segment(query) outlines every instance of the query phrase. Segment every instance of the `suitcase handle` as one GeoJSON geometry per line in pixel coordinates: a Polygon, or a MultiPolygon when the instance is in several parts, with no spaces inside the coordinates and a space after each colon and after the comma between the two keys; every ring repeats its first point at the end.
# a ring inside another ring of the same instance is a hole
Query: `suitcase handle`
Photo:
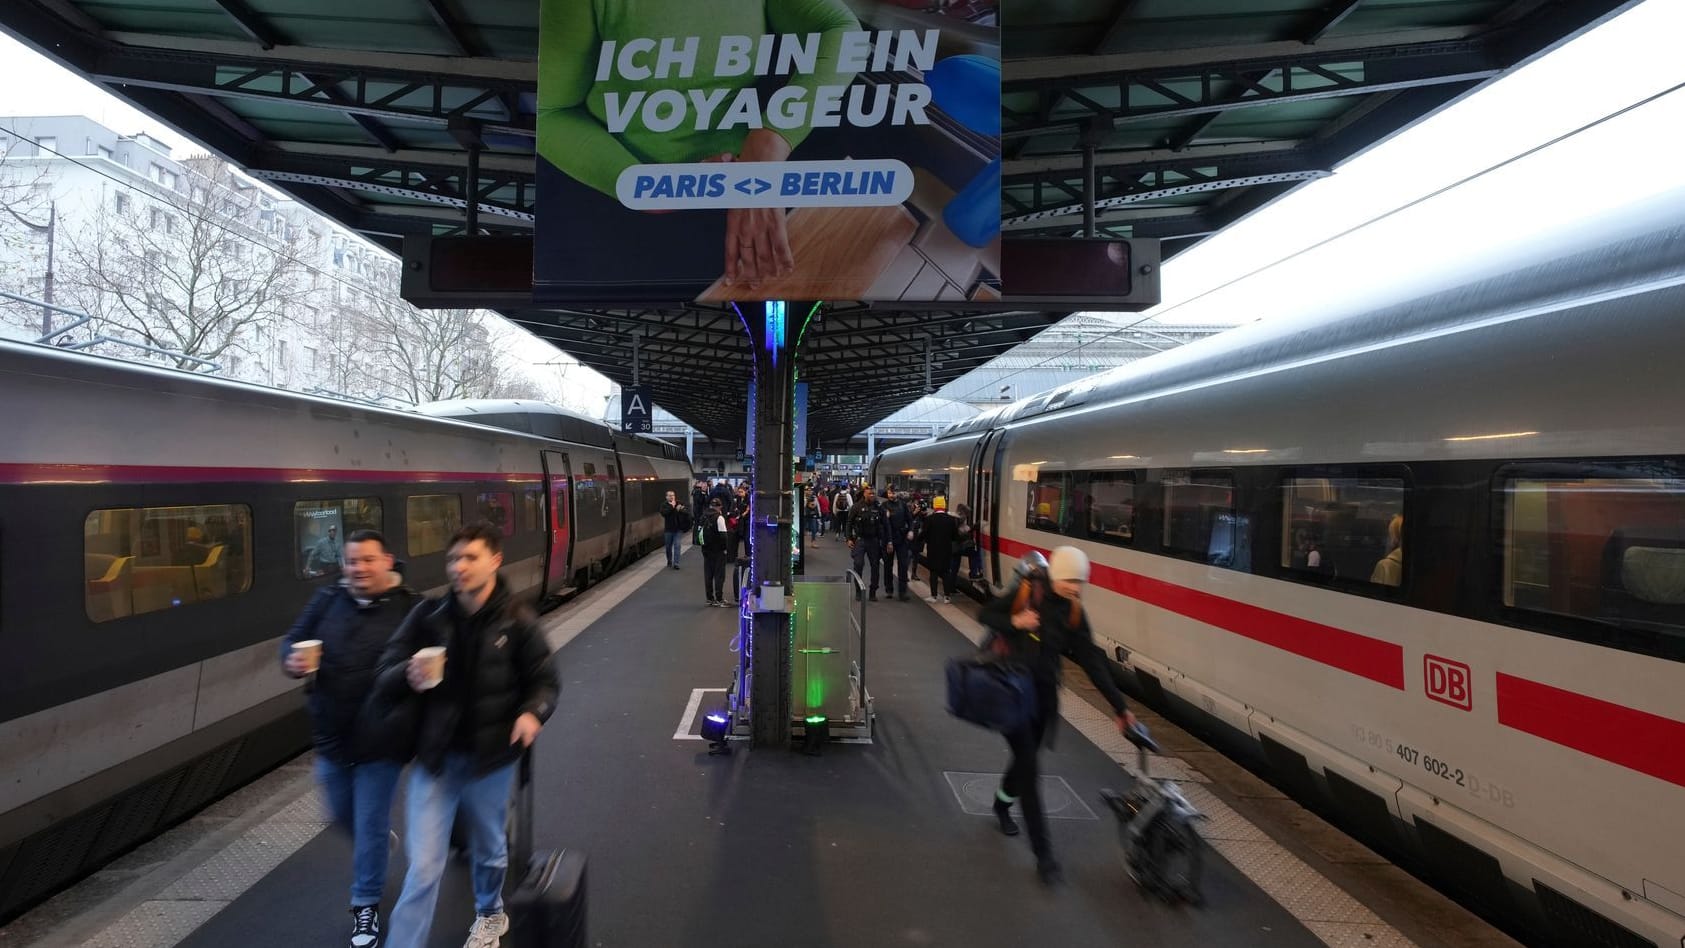
{"type": "Polygon", "coordinates": [[[516,871],[509,873],[510,880],[518,880],[524,877],[534,851],[533,832],[532,828],[534,804],[532,750],[529,746],[523,752],[518,761],[514,805],[512,809],[513,825],[509,834],[510,867],[516,871]]]}

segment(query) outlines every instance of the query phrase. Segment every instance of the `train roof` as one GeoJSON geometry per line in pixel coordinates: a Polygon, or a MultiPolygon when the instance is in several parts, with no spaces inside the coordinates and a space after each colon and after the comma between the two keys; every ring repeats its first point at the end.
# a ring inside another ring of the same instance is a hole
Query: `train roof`
{"type": "MultiPolygon", "coordinates": [[[[21,341],[0,339],[0,369],[8,362],[27,360],[29,373],[72,378],[95,383],[121,376],[125,385],[145,381],[144,387],[160,391],[186,391],[240,401],[308,406],[313,414],[355,413],[372,419],[412,425],[419,423],[453,426],[491,427],[517,434],[610,448],[616,446],[616,433],[603,423],[545,402],[510,400],[469,400],[430,403],[408,410],[297,392],[265,385],[174,369],[169,367],[21,341]],[[496,424],[493,419],[507,419],[516,412],[535,421],[496,424]]],[[[639,441],[651,456],[683,457],[678,448],[658,440],[640,436],[639,441]]],[[[618,436],[622,448],[630,436],[618,436]]]]}
{"type": "Polygon", "coordinates": [[[634,444],[649,456],[679,459],[683,456],[676,445],[644,434],[617,432],[602,421],[550,402],[522,399],[457,399],[424,403],[416,406],[415,411],[430,416],[456,419],[557,440],[608,447],[617,446],[624,449],[634,444]]]}
{"type": "Polygon", "coordinates": [[[1476,327],[1519,320],[1553,311],[1571,302],[1616,297],[1685,281],[1685,187],[1621,206],[1592,220],[1572,221],[1556,230],[1528,235],[1478,259],[1452,261],[1420,274],[1418,282],[1386,292],[1360,293],[1332,300],[1307,293],[1301,312],[1256,322],[1028,397],[950,426],[941,439],[1005,426],[1058,411],[1167,394],[1225,379],[1281,370],[1476,327]]]}

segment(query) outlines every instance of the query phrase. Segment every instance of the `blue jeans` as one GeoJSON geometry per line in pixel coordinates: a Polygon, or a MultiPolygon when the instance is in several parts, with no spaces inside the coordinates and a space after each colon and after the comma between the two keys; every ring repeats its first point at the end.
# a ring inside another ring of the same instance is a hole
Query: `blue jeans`
{"type": "Polygon", "coordinates": [[[491,915],[503,911],[502,894],[508,863],[506,821],[516,764],[511,764],[476,778],[472,757],[452,753],[446,756],[441,774],[434,775],[419,763],[412,768],[406,803],[408,870],[401,894],[391,913],[385,945],[389,948],[426,948],[441,883],[446,866],[453,820],[462,818],[467,824],[477,915],[491,915]]]}
{"type": "Polygon", "coordinates": [[[673,566],[678,565],[681,554],[681,539],[684,535],[684,531],[666,531],[664,535],[666,556],[668,565],[673,566]]]}
{"type": "Polygon", "coordinates": [[[350,906],[359,907],[380,904],[388,866],[390,817],[396,784],[403,765],[394,762],[376,761],[347,765],[335,762],[323,755],[315,757],[315,775],[334,824],[353,838],[353,877],[350,906]]]}

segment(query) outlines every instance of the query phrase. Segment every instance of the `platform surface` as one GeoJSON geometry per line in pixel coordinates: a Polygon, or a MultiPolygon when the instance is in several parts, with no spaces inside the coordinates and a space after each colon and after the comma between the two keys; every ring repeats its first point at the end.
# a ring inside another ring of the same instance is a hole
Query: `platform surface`
{"type": "MultiPolygon", "coordinates": [[[[1406,938],[1353,903],[1332,911],[1326,892],[1297,893],[1300,878],[1270,864],[1237,870],[1264,835],[1226,815],[1206,856],[1205,908],[1167,905],[1138,891],[1123,870],[1113,819],[1099,803],[1100,788],[1129,786],[1108,717],[1071,691],[1055,747],[1043,753],[1042,772],[1053,789],[1051,830],[1067,881],[1050,889],[1037,883],[1027,837],[1004,838],[979,803],[1008,759],[1004,740],[945,713],[943,667],[949,657],[969,652],[976,604],[934,607],[918,598],[869,604],[868,682],[878,711],[871,745],[830,745],[821,756],[741,746],[729,757],[709,757],[702,741],[679,739],[694,689],[725,689],[734,665],[735,610],[705,607],[700,553],[687,550],[680,571],[640,562],[609,598],[570,605],[572,616],[546,617],[564,684],[558,710],[536,745],[537,846],[577,848],[588,854],[590,945],[644,948],[923,946],[1282,946],[1431,944],[1406,938]]],[[[349,845],[330,828],[263,866],[245,887],[230,886],[219,906],[160,894],[128,914],[124,948],[143,948],[133,931],[160,931],[146,946],[283,948],[346,944],[349,845]]],[[[460,946],[472,913],[466,877],[458,868],[447,880],[431,945],[460,946]]],[[[240,839],[321,818],[297,763],[289,786],[297,798],[240,839]]],[[[847,568],[844,545],[828,538],[808,550],[809,573],[834,576],[847,568]]],[[[401,885],[403,860],[394,858],[384,909],[389,909],[401,885]]]]}

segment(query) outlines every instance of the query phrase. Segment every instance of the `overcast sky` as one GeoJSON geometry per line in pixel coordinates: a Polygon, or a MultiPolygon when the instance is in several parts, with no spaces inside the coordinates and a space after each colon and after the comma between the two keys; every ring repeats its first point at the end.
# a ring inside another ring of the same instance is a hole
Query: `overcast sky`
{"type": "MultiPolygon", "coordinates": [[[[1398,136],[1172,260],[1163,271],[1164,304],[1147,314],[1167,323],[1231,324],[1328,305],[1357,291],[1379,296],[1404,291],[1428,273],[1458,266],[1469,257],[1685,182],[1685,92],[1676,93],[1338,240],[1285,262],[1284,258],[1684,81],[1685,63],[1677,48],[1685,32],[1685,0],[1650,0],[1398,136]],[[1260,270],[1242,283],[1212,291],[1260,270]]],[[[183,137],[0,33],[0,114],[83,114],[125,134],[147,131],[173,145],[178,157],[195,150],[183,137]]],[[[567,369],[568,388],[578,390],[584,404],[599,405],[613,385],[587,368],[567,369]]],[[[521,331],[520,358],[533,364],[561,359],[551,346],[521,331]]],[[[1125,323],[1141,316],[1114,317],[1125,323]]]]}
{"type": "MultiPolygon", "coordinates": [[[[172,155],[179,159],[206,151],[182,135],[38,53],[0,31],[0,115],[84,115],[121,134],[131,135],[144,132],[172,146],[172,155]]],[[[600,417],[606,398],[616,389],[612,382],[519,327],[499,318],[494,320],[495,329],[504,335],[515,358],[523,364],[526,371],[553,387],[565,386],[570,407],[600,417]]]]}

